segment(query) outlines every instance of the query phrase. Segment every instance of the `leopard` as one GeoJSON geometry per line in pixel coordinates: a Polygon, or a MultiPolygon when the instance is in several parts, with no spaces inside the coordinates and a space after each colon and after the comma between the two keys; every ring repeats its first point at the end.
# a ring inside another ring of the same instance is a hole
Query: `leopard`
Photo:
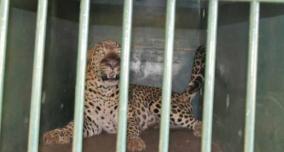
{"type": "MultiPolygon", "coordinates": [[[[110,134],[117,134],[118,124],[119,98],[120,60],[121,45],[117,41],[111,40],[103,40],[90,49],[88,50],[86,72],[84,96],[83,136],[85,138],[101,134],[103,131],[110,134]]],[[[161,116],[162,89],[155,87],[133,84],[129,84],[129,95],[127,109],[127,150],[131,152],[136,152],[145,151],[146,147],[144,140],[141,137],[141,133],[148,128],[159,124],[161,116]]],[[[205,48],[201,45],[195,52],[191,77],[189,82],[185,90],[181,92],[171,92],[170,127],[186,128],[193,131],[194,136],[200,137],[202,132],[202,121],[197,119],[193,114],[192,99],[199,93],[202,88],[204,79],[205,55],[205,48]]],[[[64,127],[51,130],[44,133],[42,141],[44,145],[57,144],[66,144],[72,142],[73,131],[74,125],[74,121],[69,121],[64,127]]]]}

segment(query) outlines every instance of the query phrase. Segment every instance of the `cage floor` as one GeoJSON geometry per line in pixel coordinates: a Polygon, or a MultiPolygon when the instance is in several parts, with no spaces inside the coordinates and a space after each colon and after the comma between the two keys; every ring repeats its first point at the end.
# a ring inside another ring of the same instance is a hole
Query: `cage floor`
{"type": "MultiPolygon", "coordinates": [[[[172,152],[200,152],[200,138],[198,138],[194,137],[191,131],[178,129],[179,130],[171,130],[170,135],[170,140],[169,151],[172,152]]],[[[84,152],[115,152],[115,146],[116,136],[107,134],[104,133],[104,134],[86,139],[84,139],[84,152]]],[[[159,130],[155,129],[151,129],[144,132],[143,131],[142,137],[144,140],[146,144],[146,148],[145,152],[157,152],[158,150],[159,136],[159,130]]],[[[64,145],[56,145],[42,146],[41,148],[41,152],[71,152],[72,146],[71,144],[68,144],[64,145]]],[[[222,152],[222,151],[218,144],[214,143],[213,142],[212,151],[215,152],[222,152]]]]}

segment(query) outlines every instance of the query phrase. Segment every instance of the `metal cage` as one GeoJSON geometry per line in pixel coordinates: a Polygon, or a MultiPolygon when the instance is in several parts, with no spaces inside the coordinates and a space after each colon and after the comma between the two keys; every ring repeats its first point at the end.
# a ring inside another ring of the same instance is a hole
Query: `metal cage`
{"type": "MultiPolygon", "coordinates": [[[[258,42],[259,19],[260,3],[264,2],[273,3],[283,3],[283,0],[220,0],[228,2],[250,2],[249,51],[246,100],[245,129],[245,137],[244,152],[254,152],[254,140],[256,95],[258,42]]],[[[48,0],[38,0],[38,8],[36,28],[36,36],[32,86],[32,94],[30,116],[30,122],[28,148],[27,152],[34,152],[38,151],[39,135],[40,109],[40,102],[42,83],[46,26],[48,0]]],[[[203,116],[202,152],[211,152],[211,146],[212,122],[215,68],[216,36],[218,12],[218,6],[219,0],[213,0],[209,0],[209,7],[207,45],[207,50],[204,99],[206,102],[203,108],[204,113],[203,116]]],[[[78,53],[77,68],[75,111],[74,119],[75,121],[73,147],[73,152],[82,152],[82,134],[84,102],[84,82],[86,62],[87,41],[89,18],[90,0],[81,0],[78,53]]],[[[176,0],[167,0],[167,12],[165,33],[166,35],[165,43],[164,66],[163,81],[162,104],[162,114],[160,132],[160,137],[159,152],[168,152],[169,128],[170,104],[172,76],[171,78],[172,67],[173,49],[175,22],[175,7],[176,0]]],[[[120,89],[119,122],[116,152],[124,152],[126,148],[127,105],[128,99],[129,69],[131,36],[133,7],[133,0],[124,0],[123,26],[122,43],[122,55],[120,89]]],[[[1,118],[4,87],[4,76],[6,41],[8,24],[9,0],[1,0],[0,5],[0,127],[1,125],[1,118]]]]}

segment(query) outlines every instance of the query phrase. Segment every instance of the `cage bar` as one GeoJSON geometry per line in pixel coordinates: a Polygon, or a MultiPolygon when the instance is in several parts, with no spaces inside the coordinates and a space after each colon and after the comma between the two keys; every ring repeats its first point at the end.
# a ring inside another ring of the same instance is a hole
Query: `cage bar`
{"type": "Polygon", "coordinates": [[[28,152],[37,152],[38,150],[39,138],[40,116],[41,101],[42,87],[43,68],[44,60],[45,39],[46,29],[47,9],[48,5],[48,1],[46,0],[41,0],[39,1],[38,2],[36,27],[35,46],[33,71],[32,86],[31,101],[29,125],[29,131],[28,148],[28,152]]]}
{"type": "Polygon", "coordinates": [[[175,23],[175,18],[176,0],[167,0],[167,9],[166,20],[165,37],[166,35],[165,44],[164,63],[163,80],[162,99],[161,120],[160,127],[159,148],[159,152],[168,152],[169,134],[170,116],[171,104],[171,100],[172,78],[172,74],[173,52],[174,45],[175,23]]]}
{"type": "Polygon", "coordinates": [[[129,79],[129,70],[130,58],[131,38],[132,26],[133,4],[133,0],[124,0],[123,22],[122,38],[122,42],[121,63],[120,80],[119,85],[120,91],[119,98],[119,102],[118,131],[117,136],[116,151],[119,152],[124,152],[126,151],[126,147],[127,125],[127,121],[128,101],[129,79]]]}
{"type": "Polygon", "coordinates": [[[201,145],[202,152],[211,152],[212,132],[212,121],[213,109],[214,91],[215,71],[216,49],[216,42],[217,28],[218,6],[218,0],[210,0],[209,3],[209,10],[208,23],[207,44],[205,72],[205,80],[204,95],[204,99],[203,116],[202,137],[202,147],[201,145]]]}
{"type": "Polygon", "coordinates": [[[219,1],[232,2],[260,2],[275,3],[284,3],[284,0],[221,0],[219,1]]]}
{"type": "Polygon", "coordinates": [[[75,101],[74,123],[73,138],[72,152],[81,152],[82,150],[83,135],[84,111],[84,96],[85,82],[87,55],[87,47],[88,35],[89,21],[89,17],[90,1],[88,0],[81,0],[80,9],[79,33],[78,49],[77,66],[76,80],[75,101]]]}
{"type": "Polygon", "coordinates": [[[0,134],[1,136],[2,116],[2,107],[3,103],[4,85],[5,67],[5,65],[6,50],[7,36],[7,27],[8,23],[9,7],[9,0],[1,0],[0,3],[0,134]]]}
{"type": "Polygon", "coordinates": [[[244,152],[253,152],[254,150],[254,143],[255,121],[255,116],[256,96],[257,76],[257,72],[258,50],[258,46],[259,18],[260,6],[259,2],[253,1],[250,5],[250,15],[249,36],[249,41],[248,68],[247,79],[246,106],[245,125],[244,146],[244,152]]]}

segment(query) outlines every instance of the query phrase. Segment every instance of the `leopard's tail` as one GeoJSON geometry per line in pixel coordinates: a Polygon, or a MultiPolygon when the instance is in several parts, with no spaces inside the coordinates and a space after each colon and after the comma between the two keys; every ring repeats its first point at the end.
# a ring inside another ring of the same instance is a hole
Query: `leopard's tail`
{"type": "Polygon", "coordinates": [[[192,94],[196,92],[200,91],[200,90],[203,86],[204,81],[205,65],[205,58],[206,54],[205,53],[206,51],[204,46],[199,46],[195,53],[194,61],[192,69],[191,79],[186,90],[187,95],[188,94],[192,94]]]}

